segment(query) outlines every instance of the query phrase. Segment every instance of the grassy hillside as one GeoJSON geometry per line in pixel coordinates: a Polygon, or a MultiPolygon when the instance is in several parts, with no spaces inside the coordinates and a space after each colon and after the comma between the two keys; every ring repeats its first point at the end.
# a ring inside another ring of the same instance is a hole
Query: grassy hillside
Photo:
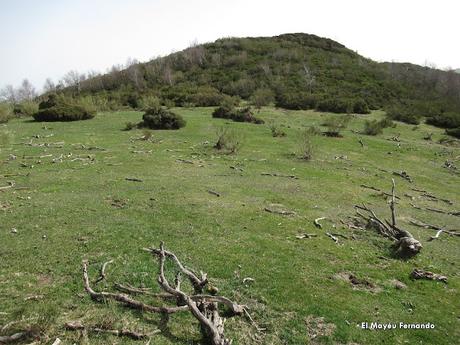
{"type": "MultiPolygon", "coordinates": [[[[140,248],[164,242],[191,268],[205,271],[222,294],[248,305],[255,321],[267,330],[259,333],[245,318],[230,318],[226,324],[227,334],[238,344],[453,344],[459,337],[458,301],[460,284],[458,267],[459,237],[442,234],[438,240],[426,241],[437,232],[412,226],[411,218],[452,229],[459,229],[459,217],[414,208],[409,204],[459,212],[458,171],[444,166],[447,160],[458,166],[460,148],[438,144],[443,130],[423,124],[416,127],[404,124],[385,129],[383,135],[372,137],[360,135],[365,119],[382,117],[380,110],[364,117],[354,117],[343,138],[313,137],[314,155],[309,163],[296,158],[301,130],[311,125],[321,126],[328,114],[309,111],[290,111],[264,107],[258,115],[268,123],[273,121],[287,133],[287,137],[273,138],[267,126],[231,122],[211,118],[212,108],[177,108],[177,112],[187,120],[187,127],[178,131],[154,131],[150,141],[142,140],[143,130],[122,131],[127,121],[140,122],[141,112],[102,113],[90,121],[66,123],[39,123],[24,119],[15,119],[0,127],[0,187],[15,186],[0,190],[0,326],[23,318],[24,322],[8,326],[2,333],[9,334],[23,323],[36,324],[49,339],[41,342],[48,345],[58,336],[67,344],[86,342],[75,332],[65,331],[63,323],[73,320],[146,331],[161,330],[151,338],[154,344],[201,344],[197,322],[188,314],[172,315],[167,323],[158,315],[147,315],[112,304],[96,304],[84,293],[81,272],[81,260],[90,259],[90,277],[96,277],[100,264],[110,259],[115,261],[107,268],[108,278],[95,288],[112,290],[115,282],[156,288],[157,264],[140,248]],[[353,205],[366,202],[382,217],[390,217],[386,197],[361,185],[366,184],[389,192],[392,178],[396,180],[398,222],[424,244],[419,256],[406,261],[390,256],[390,241],[369,230],[353,230],[342,224],[354,213],[353,205]],[[240,151],[233,155],[220,154],[212,147],[216,140],[216,127],[234,128],[244,140],[240,151]],[[366,322],[434,322],[435,330],[362,331],[357,325],[366,322]],[[447,275],[448,283],[409,279],[409,274],[415,267],[447,275]],[[268,213],[264,209],[275,202],[296,213],[290,216],[268,213]],[[342,279],[346,271],[371,284],[356,287],[342,279]],[[428,198],[414,188],[452,201],[452,205],[428,198]],[[391,173],[405,171],[414,179],[412,183],[391,173]],[[322,229],[315,228],[313,219],[326,216],[322,229]],[[325,232],[342,233],[337,245],[325,232]],[[307,232],[318,236],[307,239],[297,239],[296,235],[307,232]],[[394,278],[406,284],[406,289],[395,289],[394,278]],[[252,277],[255,282],[243,284],[244,277],[252,277]],[[422,138],[433,132],[432,141],[422,138]],[[263,173],[298,177],[267,176],[263,173]],[[130,181],[125,178],[137,178],[143,182],[130,181]],[[208,190],[219,192],[219,198],[208,190]]],[[[144,343],[106,335],[88,334],[89,344],[133,344],[144,343]]],[[[356,55],[331,41],[326,48],[336,52],[344,61],[356,55]]],[[[233,41],[222,40],[213,46],[233,41]]],[[[364,60],[366,66],[377,66],[364,60]]]]}

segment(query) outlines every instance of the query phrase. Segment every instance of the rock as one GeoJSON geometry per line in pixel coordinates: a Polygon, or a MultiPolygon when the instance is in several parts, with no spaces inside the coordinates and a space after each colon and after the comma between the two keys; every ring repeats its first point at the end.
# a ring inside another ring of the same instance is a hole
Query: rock
{"type": "Polygon", "coordinates": [[[407,285],[398,280],[394,279],[392,281],[391,279],[391,284],[397,289],[403,290],[401,289],[407,289],[407,285]]]}

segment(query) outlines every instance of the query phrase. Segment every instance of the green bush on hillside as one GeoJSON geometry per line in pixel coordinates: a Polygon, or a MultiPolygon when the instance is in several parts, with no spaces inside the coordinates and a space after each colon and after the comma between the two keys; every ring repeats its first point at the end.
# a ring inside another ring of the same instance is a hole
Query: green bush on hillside
{"type": "Polygon", "coordinates": [[[456,128],[446,129],[446,134],[451,135],[449,136],[453,136],[459,139],[460,139],[460,127],[458,127],[456,128]]]}
{"type": "Polygon", "coordinates": [[[326,121],[322,124],[327,127],[327,131],[323,133],[327,136],[334,137],[339,137],[343,136],[339,133],[347,127],[351,119],[351,116],[338,115],[335,116],[330,116],[325,120],[326,121]]]}
{"type": "Polygon", "coordinates": [[[9,121],[13,116],[11,107],[9,104],[5,103],[0,103],[0,123],[5,123],[9,121]]]}
{"type": "Polygon", "coordinates": [[[141,127],[146,127],[152,129],[157,129],[176,130],[186,126],[186,121],[179,115],[161,107],[153,107],[148,109],[143,116],[143,121],[138,125],[141,127]]]}
{"type": "Polygon", "coordinates": [[[246,107],[238,109],[231,104],[225,103],[227,104],[223,104],[214,110],[212,114],[213,118],[219,118],[230,119],[236,122],[245,122],[257,124],[262,124],[265,122],[261,119],[255,117],[250,107],[246,107]]]}
{"type": "Polygon", "coordinates": [[[90,108],[83,105],[74,103],[74,101],[65,99],[65,98],[54,95],[50,95],[47,100],[40,103],[38,112],[32,115],[36,121],[73,121],[92,119],[95,115],[94,109],[88,109],[90,108]]]}
{"type": "Polygon", "coordinates": [[[440,114],[430,117],[427,118],[426,123],[432,125],[439,127],[448,129],[452,129],[460,127],[460,113],[447,112],[449,113],[444,113],[440,114]]]}
{"type": "Polygon", "coordinates": [[[390,127],[394,127],[395,125],[392,121],[392,120],[388,118],[385,118],[379,121],[377,120],[366,120],[364,124],[364,129],[363,133],[367,135],[371,135],[374,136],[382,133],[384,128],[390,127]]]}
{"type": "Polygon", "coordinates": [[[420,124],[421,116],[416,114],[406,107],[398,105],[394,105],[386,109],[386,113],[389,119],[406,123],[416,125],[420,124]]]}
{"type": "Polygon", "coordinates": [[[251,104],[257,108],[258,109],[259,109],[263,106],[267,106],[271,104],[271,103],[275,101],[275,97],[274,92],[270,89],[264,88],[260,88],[256,90],[255,90],[253,94],[250,98],[251,104]]]}
{"type": "Polygon", "coordinates": [[[284,92],[280,93],[276,96],[275,103],[276,107],[287,109],[296,110],[303,110],[314,109],[317,105],[318,100],[316,96],[309,93],[303,92],[284,92]]]}
{"type": "Polygon", "coordinates": [[[38,111],[38,105],[36,102],[30,101],[25,101],[14,105],[13,112],[16,116],[31,116],[38,111]]]}

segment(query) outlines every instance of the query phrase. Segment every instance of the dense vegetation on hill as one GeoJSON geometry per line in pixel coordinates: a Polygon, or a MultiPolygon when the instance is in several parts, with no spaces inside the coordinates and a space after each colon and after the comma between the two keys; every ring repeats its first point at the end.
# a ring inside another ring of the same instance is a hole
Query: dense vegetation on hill
{"type": "Polygon", "coordinates": [[[229,97],[246,100],[258,107],[273,103],[277,106],[288,109],[316,109],[322,111],[340,113],[367,113],[373,109],[387,109],[393,119],[415,124],[426,118],[431,118],[430,123],[445,128],[443,120],[438,121],[446,112],[460,121],[460,75],[453,70],[446,71],[405,63],[379,63],[363,57],[338,42],[313,35],[299,33],[268,37],[244,38],[224,38],[211,43],[195,45],[181,51],[143,63],[132,62],[123,67],[113,67],[110,72],[102,75],[93,74],[87,76],[74,72],[68,74],[58,86],[49,85],[45,88],[51,92],[59,92],[102,110],[117,110],[123,107],[146,110],[151,102],[171,106],[218,106],[229,97]]]}
{"type": "Polygon", "coordinates": [[[127,105],[136,106],[143,95],[152,94],[174,101],[176,105],[190,104],[199,105],[218,105],[222,93],[248,99],[259,89],[266,88],[273,90],[278,100],[288,97],[310,98],[319,101],[335,98],[348,99],[363,99],[372,108],[379,108],[391,102],[407,99],[416,100],[428,100],[453,103],[449,106],[459,106],[460,86],[460,77],[455,74],[410,64],[386,63],[380,64],[363,57],[332,40],[306,34],[286,34],[277,37],[247,38],[226,38],[207,44],[194,46],[177,53],[145,63],[135,64],[121,71],[117,71],[80,82],[70,91],[85,94],[99,94],[110,100],[119,100],[127,105]]]}

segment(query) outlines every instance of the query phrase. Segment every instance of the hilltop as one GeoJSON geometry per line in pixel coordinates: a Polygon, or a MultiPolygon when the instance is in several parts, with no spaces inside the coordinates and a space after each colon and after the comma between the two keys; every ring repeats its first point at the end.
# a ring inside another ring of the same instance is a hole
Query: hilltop
{"type": "Polygon", "coordinates": [[[119,105],[138,107],[144,97],[154,96],[177,106],[189,105],[202,106],[218,105],[223,94],[249,100],[256,95],[271,95],[276,101],[277,106],[293,109],[317,108],[322,102],[321,110],[345,112],[349,104],[353,105],[356,101],[364,101],[370,109],[379,109],[395,103],[421,102],[441,105],[443,111],[460,111],[460,78],[457,74],[406,63],[378,63],[362,56],[333,40],[303,33],[296,33],[269,37],[223,38],[211,43],[195,45],[181,51],[143,63],[134,63],[124,69],[114,68],[110,73],[94,76],[85,80],[75,78],[64,91],[72,94],[97,96],[101,100],[114,106],[119,105]]]}

